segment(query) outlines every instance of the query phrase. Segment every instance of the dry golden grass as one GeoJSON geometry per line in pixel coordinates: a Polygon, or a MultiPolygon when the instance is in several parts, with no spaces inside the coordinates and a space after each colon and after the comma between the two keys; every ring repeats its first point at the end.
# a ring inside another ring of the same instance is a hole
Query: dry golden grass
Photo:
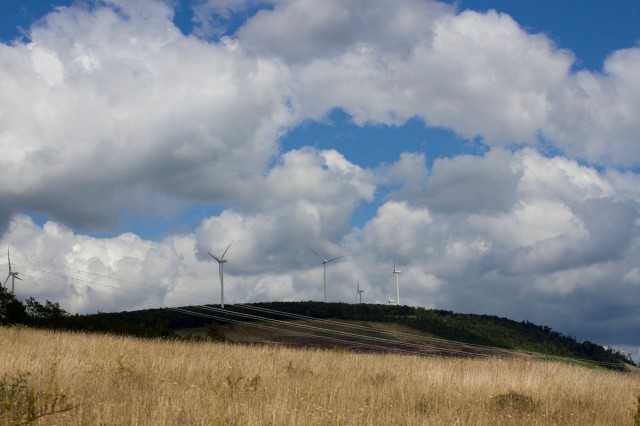
{"type": "Polygon", "coordinates": [[[633,424],[640,384],[638,375],[586,369],[563,364],[513,360],[470,360],[298,350],[267,347],[251,347],[227,344],[140,340],[123,337],[52,332],[13,327],[0,327],[0,376],[12,377],[28,372],[27,381],[34,389],[62,392],[67,396],[67,402],[77,406],[68,411],[40,418],[34,424],[53,425],[431,425],[511,425],[528,424],[617,425],[633,424]]]}

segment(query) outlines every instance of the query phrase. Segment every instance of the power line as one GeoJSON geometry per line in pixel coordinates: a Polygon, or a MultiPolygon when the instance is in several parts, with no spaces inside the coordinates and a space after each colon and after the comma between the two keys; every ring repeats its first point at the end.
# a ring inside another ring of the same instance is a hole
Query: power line
{"type": "MultiPolygon", "coordinates": [[[[248,304],[235,304],[232,306],[239,306],[247,309],[256,310],[277,315],[300,319],[305,319],[332,324],[343,327],[359,329],[364,331],[375,332],[415,339],[462,346],[488,350],[507,354],[512,356],[525,354],[534,356],[545,357],[568,361],[580,361],[608,366],[616,366],[620,364],[602,361],[594,361],[586,359],[572,358],[563,357],[550,355],[532,351],[520,351],[497,347],[463,342],[412,333],[401,332],[397,331],[391,332],[387,332],[376,328],[327,319],[321,319],[303,315],[284,312],[248,304]]],[[[469,351],[463,351],[465,354],[469,351]]],[[[496,357],[490,355],[488,357],[496,357]]],[[[440,347],[434,347],[440,349],[440,347]]]]}
{"type": "MultiPolygon", "coordinates": [[[[293,324],[287,321],[277,320],[257,315],[245,314],[228,310],[219,309],[211,306],[201,305],[199,308],[219,313],[230,314],[247,319],[269,322],[278,324],[321,332],[328,332],[348,337],[387,343],[408,347],[443,351],[452,354],[469,355],[463,351],[426,345],[414,344],[400,341],[369,336],[353,333],[344,332],[332,329],[312,326],[301,324],[293,324]]],[[[133,290],[70,276],[24,265],[15,265],[23,268],[36,271],[77,282],[89,288],[93,285],[107,288],[124,292],[134,292],[133,290]]],[[[129,283],[139,285],[139,284],[101,274],[97,274],[72,268],[55,265],[51,263],[40,261],[35,262],[47,265],[108,279],[118,282],[129,283]]],[[[159,287],[147,285],[140,285],[147,288],[152,288],[158,291],[172,292],[172,290],[164,289],[159,287]]],[[[287,313],[273,310],[268,310],[272,313],[277,313],[281,315],[287,315],[287,313]]],[[[349,342],[343,339],[331,339],[342,343],[349,342]]],[[[322,339],[325,337],[306,334],[308,336],[322,339]]],[[[307,317],[307,319],[322,321],[321,319],[307,317]]],[[[99,292],[112,297],[115,295],[108,293],[99,292]]],[[[246,309],[248,305],[239,305],[246,309]]],[[[246,321],[235,320],[238,322],[246,323],[246,321]]],[[[336,321],[327,323],[338,324],[336,321]]],[[[377,346],[369,344],[372,348],[377,346]]],[[[480,354],[473,354],[479,356],[485,356],[480,354]]],[[[455,342],[449,341],[450,344],[455,342]]],[[[192,296],[196,295],[188,294],[192,296]]]]}
{"type": "MultiPolygon", "coordinates": [[[[608,367],[620,367],[620,363],[557,356],[527,351],[527,352],[511,350],[489,346],[475,345],[449,340],[441,339],[442,342],[459,346],[473,346],[496,352],[503,352],[503,356],[452,349],[436,346],[412,343],[345,332],[328,328],[317,327],[257,316],[242,314],[234,311],[214,307],[210,305],[202,305],[188,308],[195,309],[202,309],[222,314],[236,316],[258,320],[264,322],[258,324],[251,322],[199,312],[195,312],[184,308],[163,308],[171,310],[226,322],[237,323],[252,327],[286,332],[319,340],[326,340],[332,342],[365,347],[387,352],[392,351],[415,355],[431,356],[447,358],[452,356],[503,359],[512,359],[519,355],[527,355],[545,359],[569,362],[580,362],[608,367]],[[265,325],[264,323],[274,323],[287,326],[332,334],[364,340],[371,340],[377,343],[367,343],[308,333],[295,330],[285,330],[277,327],[265,325]],[[384,346],[385,343],[391,346],[384,346]],[[434,351],[439,353],[429,352],[434,351]]],[[[311,320],[322,322],[330,322],[344,326],[351,326],[347,323],[327,320],[310,317],[305,317],[311,320]]],[[[401,335],[407,335],[406,333],[393,333],[378,329],[368,327],[369,330],[394,336],[401,335]]],[[[283,311],[269,310],[280,315],[295,315],[283,311]]],[[[245,304],[229,306],[236,306],[249,307],[245,304]]],[[[423,336],[407,334],[419,338],[423,336]]]]}
{"type": "MultiPolygon", "coordinates": [[[[236,304],[233,306],[238,306],[253,310],[257,310],[262,312],[285,316],[298,319],[306,319],[340,326],[350,328],[371,332],[380,332],[380,329],[338,321],[326,319],[320,319],[298,314],[282,312],[262,307],[245,304],[236,304]]],[[[394,331],[392,335],[399,336],[408,338],[417,339],[442,343],[455,344],[460,344],[461,342],[440,338],[421,335],[418,334],[394,331]]],[[[500,351],[512,354],[521,352],[505,349],[470,343],[464,343],[464,345],[482,349],[500,350],[500,351]]]]}
{"type": "MultiPolygon", "coordinates": [[[[448,353],[469,356],[467,352],[446,348],[417,344],[341,331],[333,329],[293,323],[287,321],[272,319],[266,317],[221,309],[205,305],[196,307],[218,313],[230,314],[242,318],[278,324],[285,326],[320,332],[327,332],[346,337],[397,345],[404,347],[416,349],[436,350],[448,353]]],[[[89,288],[94,285],[124,292],[133,292],[133,290],[75,277],[25,265],[15,265],[26,269],[36,271],[72,281],[89,288]]],[[[72,268],[55,265],[51,263],[40,261],[34,261],[38,263],[108,279],[118,282],[130,283],[161,291],[170,292],[170,290],[148,285],[143,285],[112,277],[72,268]]],[[[387,347],[342,339],[332,338],[294,331],[295,334],[322,339],[326,339],[338,343],[350,344],[377,349],[391,349],[387,347]]],[[[267,310],[274,314],[287,315],[287,313],[273,310],[267,310]]],[[[112,293],[99,292],[92,288],[92,290],[105,295],[114,297],[112,293]]],[[[405,349],[401,352],[412,353],[423,353],[405,349]]],[[[183,312],[203,316],[203,314],[183,310],[183,312]]],[[[246,321],[234,320],[234,322],[249,324],[253,324],[246,321]]],[[[219,319],[224,317],[210,316],[211,318],[219,319]]],[[[322,321],[316,318],[306,317],[313,320],[322,321]]],[[[246,309],[248,305],[238,305],[246,309]]],[[[482,354],[472,354],[476,356],[486,356],[482,354]]],[[[273,329],[279,328],[264,326],[273,329]]],[[[177,308],[164,308],[174,310],[177,308]]],[[[227,317],[225,320],[230,321],[227,317]]],[[[24,275],[35,278],[29,275],[24,275]]]]}
{"type": "MultiPolygon", "coordinates": [[[[416,348],[436,349],[445,352],[463,354],[464,352],[451,349],[409,343],[400,341],[350,333],[331,329],[300,324],[292,324],[286,321],[272,319],[256,315],[247,314],[215,308],[210,306],[202,305],[200,308],[220,313],[231,314],[248,319],[256,320],[275,323],[282,325],[290,326],[322,332],[331,332],[339,335],[373,341],[397,344],[397,345],[416,348]]],[[[79,282],[86,287],[93,285],[104,287],[125,292],[132,290],[97,282],[70,276],[24,265],[15,265],[28,269],[48,274],[73,281],[79,282]]],[[[126,280],[111,277],[101,274],[97,274],[72,268],[58,266],[50,263],[39,261],[36,262],[43,264],[83,273],[109,279],[118,282],[122,282],[134,284],[126,280]]],[[[171,292],[166,289],[153,286],[136,284],[148,288],[152,288],[158,291],[162,291],[171,292]]],[[[275,314],[286,315],[288,313],[271,310],[267,310],[275,314]]],[[[305,318],[319,321],[323,320],[310,317],[305,318]]],[[[113,296],[112,294],[102,292],[102,294],[113,296]]],[[[238,305],[247,309],[248,305],[238,305]]],[[[339,324],[338,322],[329,322],[327,323],[339,324]]]]}
{"type": "MultiPolygon", "coordinates": [[[[287,332],[295,335],[338,343],[383,351],[391,351],[414,355],[438,356],[437,354],[395,347],[343,339],[327,336],[319,335],[293,330],[284,330],[287,332]]],[[[281,328],[261,324],[238,320],[230,318],[190,311],[186,309],[176,308],[164,308],[174,311],[232,323],[239,323],[247,326],[264,329],[283,331],[281,328]]],[[[373,339],[390,343],[417,348],[433,349],[458,354],[462,356],[469,356],[470,354],[461,351],[447,350],[440,348],[431,348],[424,346],[404,343],[388,339],[378,339],[367,336],[359,335],[352,335],[362,339],[373,339]]],[[[283,322],[290,326],[328,332],[341,335],[351,333],[343,333],[339,331],[291,323],[284,321],[283,322]]],[[[256,319],[261,318],[261,321],[268,322],[277,322],[277,320],[271,320],[266,318],[256,317],[256,319]]],[[[213,310],[209,306],[198,306],[198,308],[203,308],[209,310],[213,310]]],[[[233,314],[237,313],[219,309],[224,313],[233,314]]],[[[471,354],[473,356],[484,356],[480,354],[471,354]]]]}
{"type": "MultiPolygon", "coordinates": [[[[292,334],[335,343],[361,347],[381,351],[444,357],[443,353],[453,356],[496,358],[509,358],[524,354],[544,358],[572,362],[576,361],[605,366],[613,366],[620,367],[617,363],[562,357],[533,352],[524,352],[489,346],[468,343],[402,332],[390,332],[375,328],[333,320],[323,319],[246,304],[235,304],[230,306],[259,312],[268,315],[275,315],[298,319],[304,319],[332,326],[377,333],[390,336],[418,339],[461,347],[471,347],[481,350],[491,350],[494,354],[487,354],[418,343],[404,342],[388,338],[371,336],[328,328],[275,319],[264,316],[238,312],[231,309],[223,309],[208,305],[198,305],[190,308],[208,311],[226,316],[214,315],[182,308],[165,307],[164,309],[226,322],[243,324],[252,327],[283,331],[283,329],[265,324],[272,324],[291,328],[285,331],[292,334]],[[310,332],[333,334],[344,338],[326,336],[310,332]],[[244,319],[233,319],[228,316],[233,316],[244,319]],[[499,357],[495,352],[505,354],[499,357]],[[442,354],[433,354],[438,351],[442,354]]],[[[137,293],[133,289],[119,287],[24,265],[15,265],[21,267],[72,281],[108,297],[114,297],[113,293],[107,293],[96,290],[91,286],[98,286],[130,293],[137,293]]],[[[203,299],[201,296],[145,284],[136,283],[102,274],[89,272],[22,257],[27,260],[65,270],[69,270],[122,283],[127,283],[168,293],[173,292],[203,299]]],[[[35,279],[43,279],[27,275],[23,275],[35,279]]]]}
{"type": "MultiPolygon", "coordinates": [[[[415,349],[433,349],[454,354],[467,354],[463,351],[420,344],[398,341],[396,340],[347,332],[334,329],[320,327],[269,318],[255,315],[239,313],[235,311],[229,311],[206,305],[197,307],[199,308],[219,313],[226,313],[244,318],[258,320],[265,322],[278,324],[290,327],[294,327],[319,332],[327,332],[342,336],[383,343],[392,344],[415,349]]],[[[479,356],[485,356],[482,354],[472,354],[479,356]]],[[[312,320],[319,320],[314,318],[312,320]]],[[[379,332],[380,330],[375,330],[379,332]]],[[[318,337],[323,338],[323,336],[318,337]]]]}
{"type": "MultiPolygon", "coordinates": [[[[59,269],[87,275],[112,281],[117,283],[126,284],[152,290],[174,293],[201,299],[202,297],[192,293],[156,286],[149,284],[136,282],[104,274],[96,273],[42,261],[18,255],[17,257],[27,261],[44,265],[59,269]]],[[[16,264],[17,267],[29,269],[64,278],[71,280],[90,283],[124,291],[129,291],[129,289],[106,284],[60,273],[53,272],[27,265],[21,264],[16,264]]],[[[0,264],[6,264],[8,263],[0,260],[0,264]]]]}
{"type": "MultiPolygon", "coordinates": [[[[74,282],[66,283],[62,283],[49,279],[42,277],[37,277],[32,275],[26,274],[22,274],[22,276],[29,278],[36,281],[43,281],[51,283],[60,284],[73,288],[77,285],[82,286],[80,287],[90,288],[92,292],[102,294],[108,296],[112,296],[114,294],[100,291],[93,288],[88,284],[78,283],[74,282]]],[[[72,281],[74,280],[70,278],[72,281]]]]}

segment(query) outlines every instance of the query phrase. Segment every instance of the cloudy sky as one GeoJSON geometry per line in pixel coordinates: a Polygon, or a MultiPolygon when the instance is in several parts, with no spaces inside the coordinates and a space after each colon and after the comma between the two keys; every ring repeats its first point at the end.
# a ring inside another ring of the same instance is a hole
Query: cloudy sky
{"type": "MultiPolygon", "coordinates": [[[[16,282],[16,296],[58,301],[69,312],[87,313],[219,302],[218,267],[206,252],[219,254],[230,244],[225,272],[225,301],[323,300],[322,265],[309,246],[325,257],[346,256],[327,265],[327,300],[354,303],[358,279],[367,303],[385,303],[394,293],[393,262],[400,268],[400,303],[470,313],[490,314],[543,324],[581,339],[625,348],[640,344],[640,35],[640,4],[632,0],[612,3],[578,0],[528,2],[467,0],[444,2],[425,0],[164,0],[23,0],[0,5],[0,251],[10,246],[12,265],[24,280],[16,282]]],[[[0,272],[6,277],[7,263],[0,260],[0,272]]]]}

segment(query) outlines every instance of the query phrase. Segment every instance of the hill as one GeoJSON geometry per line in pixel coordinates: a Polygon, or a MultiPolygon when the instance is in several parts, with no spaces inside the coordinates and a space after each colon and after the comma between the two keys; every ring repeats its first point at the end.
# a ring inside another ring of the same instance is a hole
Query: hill
{"type": "Polygon", "coordinates": [[[485,315],[463,314],[440,310],[430,310],[418,307],[364,304],[308,302],[269,302],[240,305],[227,305],[224,311],[213,305],[170,309],[155,309],[65,317],[64,328],[83,330],[105,331],[151,337],[190,336],[204,335],[194,330],[210,326],[208,333],[213,337],[221,333],[229,339],[240,342],[262,343],[267,342],[303,346],[346,347],[362,351],[393,350],[415,351],[415,346],[399,347],[392,342],[412,343],[410,337],[428,340],[431,348],[451,348],[449,343],[437,340],[453,341],[467,344],[445,353],[459,355],[459,350],[468,355],[492,353],[499,349],[528,352],[620,365],[634,363],[622,354],[589,341],[581,342],[550,328],[525,321],[519,322],[495,316],[485,315]],[[340,324],[326,322],[326,320],[361,322],[349,330],[340,329],[340,324]],[[380,329],[382,324],[403,326],[403,333],[380,329]],[[250,339],[256,328],[271,330],[265,335],[264,330],[260,338],[250,339]],[[303,324],[302,320],[310,321],[325,320],[322,324],[303,324]],[[368,333],[374,336],[364,340],[358,337],[368,333]],[[216,333],[211,326],[219,327],[216,333]],[[281,338],[286,331],[287,339],[281,338]]]}
{"type": "Polygon", "coordinates": [[[23,304],[0,287],[0,324],[21,323],[38,327],[85,331],[106,332],[144,337],[191,338],[206,337],[248,343],[269,343],[305,346],[341,348],[362,351],[388,351],[455,356],[476,356],[501,354],[504,350],[525,352],[578,359],[619,367],[634,363],[622,354],[589,341],[581,342],[552,329],[525,321],[519,322],[495,316],[453,313],[449,311],[424,309],[419,307],[369,304],[326,303],[309,301],[303,302],[268,302],[248,304],[229,305],[223,310],[213,305],[178,308],[151,309],[128,312],[69,315],[58,304],[48,301],[43,305],[31,298],[23,304]]]}

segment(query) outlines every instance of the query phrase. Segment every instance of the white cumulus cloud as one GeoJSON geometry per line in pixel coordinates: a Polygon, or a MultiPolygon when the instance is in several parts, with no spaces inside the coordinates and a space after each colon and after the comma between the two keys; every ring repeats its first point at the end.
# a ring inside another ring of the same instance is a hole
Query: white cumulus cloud
{"type": "Polygon", "coordinates": [[[385,303],[393,292],[392,262],[401,267],[401,300],[409,304],[530,319],[561,329],[622,342],[637,337],[638,261],[640,257],[638,176],[640,119],[639,48],[612,51],[600,72],[577,69],[573,54],[543,34],[531,34],[506,13],[461,11],[436,1],[200,1],[193,3],[194,33],[185,35],[174,23],[174,3],[151,0],[110,0],[57,8],[32,25],[25,40],[0,45],[0,225],[3,247],[11,246],[12,260],[24,278],[16,294],[57,301],[74,313],[218,301],[217,266],[206,252],[219,253],[231,244],[225,271],[229,301],[322,299],[322,266],[308,246],[328,257],[345,256],[328,267],[329,301],[354,301],[356,280],[361,280],[367,302],[385,303]],[[421,152],[404,152],[402,141],[383,141],[397,152],[389,163],[366,167],[336,149],[300,148],[288,151],[281,146],[282,137],[305,121],[325,119],[336,107],[345,111],[356,126],[401,126],[412,118],[484,145],[484,154],[431,159],[421,152]],[[196,220],[194,227],[149,240],[121,228],[125,216],[161,221],[199,204],[213,207],[196,220]],[[358,227],[351,222],[364,206],[372,210],[358,227]],[[236,23],[237,13],[248,17],[236,23]]]}

